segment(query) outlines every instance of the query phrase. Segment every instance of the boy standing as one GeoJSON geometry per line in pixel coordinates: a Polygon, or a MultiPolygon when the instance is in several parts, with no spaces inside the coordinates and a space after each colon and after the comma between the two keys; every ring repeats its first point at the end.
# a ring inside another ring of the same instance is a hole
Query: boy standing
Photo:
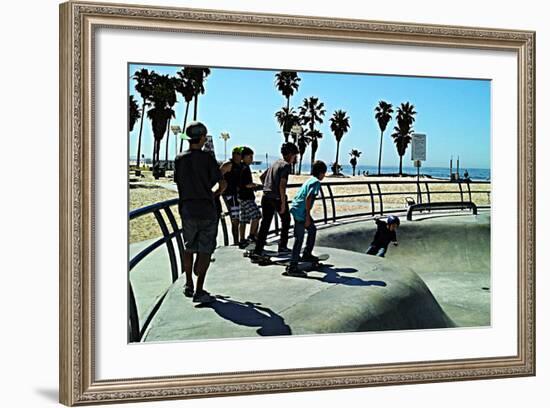
{"type": "Polygon", "coordinates": [[[189,143],[189,149],[177,155],[175,159],[174,179],[177,184],[179,196],[179,211],[182,219],[184,246],[184,269],[186,277],[186,283],[184,289],[185,296],[193,298],[193,302],[208,303],[215,300],[204,288],[205,277],[210,264],[211,256],[216,246],[216,240],[218,229],[218,217],[214,195],[212,188],[219,183],[219,192],[223,191],[225,185],[217,162],[211,154],[202,150],[206,140],[207,130],[204,124],[197,122],[192,122],[187,127],[185,132],[189,143]],[[194,290],[193,277],[193,272],[198,276],[196,290],[194,290]]]}
{"type": "Polygon", "coordinates": [[[308,262],[315,262],[319,259],[312,254],[315,243],[316,235],[316,227],[311,215],[311,210],[315,200],[321,188],[321,182],[324,178],[327,171],[327,167],[325,163],[321,161],[315,161],[312,167],[312,177],[305,182],[300,188],[292,202],[290,211],[293,216],[295,224],[294,229],[294,237],[295,239],[292,252],[291,262],[286,271],[288,275],[305,277],[306,273],[298,269],[298,263],[300,260],[308,262]],[[306,245],[301,258],[300,255],[306,229],[308,233],[306,245]]]}
{"type": "Polygon", "coordinates": [[[377,230],[373,239],[366,253],[370,255],[376,255],[384,258],[389,242],[393,242],[397,246],[398,244],[396,235],[396,231],[400,225],[400,221],[398,217],[393,215],[388,216],[387,221],[383,221],[379,219],[374,219],[377,226],[377,230]]]}
{"type": "Polygon", "coordinates": [[[240,211],[239,198],[238,196],[241,172],[242,171],[241,164],[242,157],[241,155],[242,147],[236,147],[233,149],[231,159],[226,162],[222,165],[221,170],[224,176],[227,186],[223,193],[223,198],[230,216],[232,230],[232,234],[234,245],[239,245],[239,221],[240,211]]]}
{"type": "Polygon", "coordinates": [[[240,212],[239,216],[240,226],[240,240],[239,247],[243,249],[247,247],[249,243],[257,240],[258,227],[261,214],[258,206],[255,201],[255,190],[261,186],[253,182],[252,174],[249,166],[253,162],[254,151],[248,147],[243,147],[241,151],[242,160],[241,165],[240,182],[238,196],[239,194],[240,212]],[[249,238],[245,240],[246,224],[250,224],[249,238]]]}
{"type": "Polygon", "coordinates": [[[287,201],[286,188],[291,170],[292,166],[296,161],[298,153],[298,148],[291,142],[282,144],[281,150],[281,154],[283,158],[276,161],[271,165],[267,171],[262,174],[261,179],[263,183],[263,194],[261,204],[263,216],[253,257],[257,259],[262,257],[267,236],[275,213],[279,215],[281,222],[281,230],[278,250],[279,254],[291,252],[288,248],[288,236],[290,225],[290,214],[287,207],[287,201]]]}

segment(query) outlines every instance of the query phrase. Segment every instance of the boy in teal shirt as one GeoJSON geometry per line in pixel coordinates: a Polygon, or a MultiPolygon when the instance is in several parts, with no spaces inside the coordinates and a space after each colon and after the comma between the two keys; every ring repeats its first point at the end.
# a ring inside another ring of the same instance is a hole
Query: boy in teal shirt
{"type": "Polygon", "coordinates": [[[287,269],[287,274],[297,276],[307,276],[305,272],[299,270],[297,266],[300,259],[300,254],[306,229],[308,233],[306,244],[301,261],[315,262],[319,259],[312,254],[315,243],[316,235],[316,227],[314,221],[311,216],[311,212],[315,199],[319,193],[321,188],[321,182],[324,178],[327,171],[327,167],[325,163],[321,161],[317,161],[313,164],[312,171],[312,177],[303,184],[297,193],[291,204],[290,212],[294,219],[294,243],[292,253],[291,263],[287,269]]]}

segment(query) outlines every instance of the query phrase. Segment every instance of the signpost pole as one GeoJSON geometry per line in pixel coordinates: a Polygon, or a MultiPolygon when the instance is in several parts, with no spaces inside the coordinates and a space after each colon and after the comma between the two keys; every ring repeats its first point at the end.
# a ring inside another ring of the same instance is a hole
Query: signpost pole
{"type": "Polygon", "coordinates": [[[417,203],[422,203],[422,195],[420,185],[420,169],[422,162],[426,160],[426,134],[414,133],[412,135],[411,159],[414,163],[417,170],[417,203]]]}

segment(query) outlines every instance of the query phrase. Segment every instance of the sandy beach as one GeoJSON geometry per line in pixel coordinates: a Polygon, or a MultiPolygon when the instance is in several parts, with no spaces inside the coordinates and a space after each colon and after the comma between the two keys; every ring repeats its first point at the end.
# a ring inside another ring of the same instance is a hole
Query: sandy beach
{"type": "MultiPolygon", "coordinates": [[[[368,185],[344,185],[348,182],[371,182],[398,181],[407,182],[416,181],[416,177],[408,176],[400,177],[390,176],[367,176],[357,176],[341,177],[327,176],[323,181],[325,193],[328,197],[328,190],[327,183],[330,183],[332,192],[335,197],[335,204],[338,215],[368,212],[372,211],[372,204],[370,198],[368,185]],[[338,197],[338,196],[355,195],[352,197],[338,197]]],[[[144,177],[130,176],[129,206],[131,210],[162,201],[178,197],[175,185],[170,177],[156,180],[151,176],[150,172],[144,172],[144,177]]],[[[380,193],[393,193],[383,197],[383,204],[385,211],[389,209],[406,209],[405,197],[409,197],[417,201],[416,184],[380,184],[380,193]]],[[[440,184],[434,179],[426,177],[420,177],[423,200],[427,199],[425,183],[428,183],[431,201],[460,201],[461,197],[458,183],[451,183],[440,184]],[[437,193],[450,190],[454,193],[437,193]]],[[[137,242],[161,236],[161,231],[153,215],[149,215],[130,221],[130,243],[137,242]]],[[[470,184],[471,200],[478,205],[490,205],[490,194],[482,191],[491,191],[491,184],[470,184]]],[[[311,176],[308,175],[290,175],[289,184],[301,184],[311,176]]],[[[313,217],[320,218],[324,216],[323,206],[320,199],[313,208],[313,217]]],[[[379,202],[376,189],[373,185],[375,211],[379,210],[379,202]]],[[[469,200],[467,185],[462,183],[464,200],[469,200]]],[[[289,200],[293,198],[298,188],[289,188],[288,192],[289,200]]],[[[256,192],[256,200],[259,205],[262,192],[256,192]]],[[[255,182],[260,183],[258,172],[253,174],[255,182]]],[[[327,200],[327,210],[330,217],[332,209],[327,200]]],[[[174,206],[173,211],[177,216],[178,210],[174,206]]]]}

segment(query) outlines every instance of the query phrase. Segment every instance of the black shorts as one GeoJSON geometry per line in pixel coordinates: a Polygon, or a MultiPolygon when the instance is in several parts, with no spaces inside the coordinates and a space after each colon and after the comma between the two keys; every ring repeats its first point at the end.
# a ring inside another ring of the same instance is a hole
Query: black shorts
{"type": "Polygon", "coordinates": [[[224,195],[223,198],[232,221],[234,220],[238,221],[239,220],[240,208],[240,204],[237,196],[235,195],[224,195]]]}

